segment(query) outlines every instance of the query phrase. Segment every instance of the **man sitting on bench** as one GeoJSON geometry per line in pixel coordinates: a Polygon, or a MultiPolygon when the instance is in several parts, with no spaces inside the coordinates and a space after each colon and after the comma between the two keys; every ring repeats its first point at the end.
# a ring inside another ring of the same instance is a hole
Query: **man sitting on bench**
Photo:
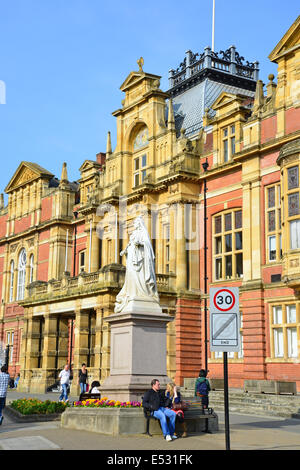
{"type": "Polygon", "coordinates": [[[175,428],[176,412],[167,407],[169,399],[165,395],[160,389],[160,383],[158,379],[153,379],[151,382],[151,386],[152,388],[145,393],[143,401],[143,405],[144,409],[150,411],[151,416],[160,420],[162,430],[164,437],[166,441],[170,441],[177,438],[175,434],[175,428]]]}

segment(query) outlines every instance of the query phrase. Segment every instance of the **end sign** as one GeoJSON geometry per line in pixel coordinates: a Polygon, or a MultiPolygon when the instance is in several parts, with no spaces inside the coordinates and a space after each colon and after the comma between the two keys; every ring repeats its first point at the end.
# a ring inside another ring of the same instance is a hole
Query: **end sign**
{"type": "Polygon", "coordinates": [[[210,289],[210,351],[229,352],[240,351],[240,336],[239,332],[240,328],[239,301],[239,287],[215,287],[210,289]]]}

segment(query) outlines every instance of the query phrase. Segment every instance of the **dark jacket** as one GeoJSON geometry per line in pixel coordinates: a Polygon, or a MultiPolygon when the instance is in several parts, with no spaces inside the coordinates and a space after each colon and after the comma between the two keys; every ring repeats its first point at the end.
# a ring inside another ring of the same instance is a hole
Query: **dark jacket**
{"type": "Polygon", "coordinates": [[[203,382],[206,382],[207,386],[207,388],[208,394],[211,389],[210,385],[209,380],[204,377],[198,377],[195,383],[195,396],[197,396],[197,385],[203,382]]]}
{"type": "MultiPolygon", "coordinates": [[[[181,402],[182,401],[181,399],[181,395],[179,391],[177,391],[177,396],[174,400],[174,403],[177,404],[181,402]]],[[[166,396],[170,401],[170,405],[166,405],[171,408],[172,408],[173,400],[171,396],[170,397],[170,392],[166,392],[166,396]]]]}
{"type": "Polygon", "coordinates": [[[164,407],[168,406],[169,399],[165,396],[165,392],[161,390],[157,392],[152,389],[149,390],[144,393],[143,403],[143,407],[147,410],[152,411],[157,411],[160,407],[164,407]]]}

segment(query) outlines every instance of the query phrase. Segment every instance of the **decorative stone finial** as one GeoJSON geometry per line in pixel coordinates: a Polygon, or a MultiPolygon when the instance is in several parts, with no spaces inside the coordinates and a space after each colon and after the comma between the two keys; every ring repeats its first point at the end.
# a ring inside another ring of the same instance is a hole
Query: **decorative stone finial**
{"type": "Polygon", "coordinates": [[[109,130],[107,136],[107,141],[106,154],[110,154],[112,153],[111,140],[111,134],[109,130]]]}
{"type": "Polygon", "coordinates": [[[144,61],[143,57],[139,57],[141,58],[137,61],[137,63],[139,67],[139,72],[143,73],[143,69],[144,61]]]}
{"type": "Polygon", "coordinates": [[[63,164],[61,178],[61,182],[68,182],[67,168],[67,164],[65,161],[63,164]]]}
{"type": "Polygon", "coordinates": [[[169,101],[168,114],[168,129],[173,130],[175,129],[175,124],[174,113],[172,100],[170,97],[169,101]]]}

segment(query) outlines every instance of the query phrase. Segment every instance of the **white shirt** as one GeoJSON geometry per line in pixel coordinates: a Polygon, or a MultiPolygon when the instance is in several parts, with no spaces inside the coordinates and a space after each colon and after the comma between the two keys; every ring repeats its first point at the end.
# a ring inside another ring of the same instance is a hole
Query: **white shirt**
{"type": "Polygon", "coordinates": [[[59,376],[61,384],[69,384],[70,372],[71,371],[63,369],[60,373],[59,376]]]}

